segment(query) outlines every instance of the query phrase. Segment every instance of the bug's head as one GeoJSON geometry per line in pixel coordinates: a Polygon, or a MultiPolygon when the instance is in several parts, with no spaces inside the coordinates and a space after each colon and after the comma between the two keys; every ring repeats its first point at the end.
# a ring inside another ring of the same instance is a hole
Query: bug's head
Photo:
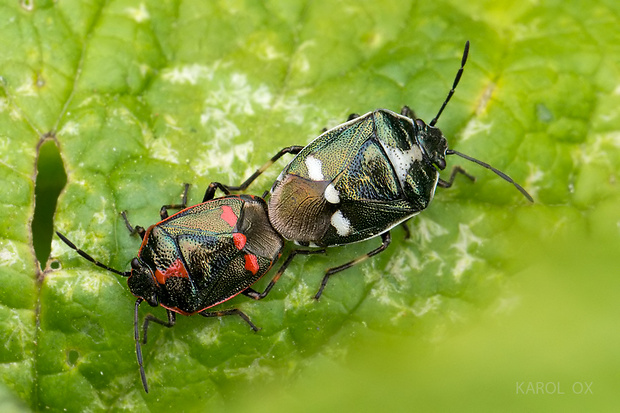
{"type": "Polygon", "coordinates": [[[128,285],[131,292],[135,296],[143,298],[149,305],[155,307],[159,305],[159,294],[158,296],[159,286],[155,281],[154,272],[145,262],[138,257],[132,259],[131,264],[132,269],[128,279],[128,285]]]}
{"type": "Polygon", "coordinates": [[[416,133],[416,138],[417,142],[423,150],[425,158],[441,170],[445,169],[446,165],[445,156],[448,148],[448,144],[446,139],[438,128],[428,125],[420,119],[415,119],[416,133]]]}

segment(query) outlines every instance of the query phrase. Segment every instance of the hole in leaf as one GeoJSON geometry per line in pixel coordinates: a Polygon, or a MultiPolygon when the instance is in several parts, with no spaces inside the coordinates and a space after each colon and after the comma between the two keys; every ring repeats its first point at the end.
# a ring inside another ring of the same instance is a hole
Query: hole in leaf
{"type": "Polygon", "coordinates": [[[79,353],[77,350],[71,349],[67,351],[67,364],[72,367],[75,366],[79,358],[79,353]]]}
{"type": "Polygon", "coordinates": [[[53,232],[53,218],[58,198],[62,190],[66,183],[67,178],[58,148],[53,140],[48,139],[40,145],[37,163],[37,172],[35,186],[35,209],[32,224],[32,231],[33,243],[36,256],[42,268],[44,268],[51,251],[51,244],[53,232]]]}

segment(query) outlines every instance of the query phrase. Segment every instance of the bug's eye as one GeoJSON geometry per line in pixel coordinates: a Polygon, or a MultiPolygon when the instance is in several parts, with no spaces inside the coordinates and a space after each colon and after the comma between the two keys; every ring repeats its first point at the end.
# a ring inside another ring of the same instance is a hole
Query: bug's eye
{"type": "Polygon", "coordinates": [[[422,128],[426,127],[426,125],[424,121],[420,119],[416,119],[415,121],[417,126],[421,127],[422,128]]]}
{"type": "Polygon", "coordinates": [[[149,297],[146,297],[145,299],[150,306],[155,307],[159,306],[159,299],[156,292],[152,292],[154,293],[149,297]]]}
{"type": "Polygon", "coordinates": [[[137,258],[133,258],[131,262],[131,265],[132,269],[137,270],[141,268],[141,265],[138,259],[137,258]]]}

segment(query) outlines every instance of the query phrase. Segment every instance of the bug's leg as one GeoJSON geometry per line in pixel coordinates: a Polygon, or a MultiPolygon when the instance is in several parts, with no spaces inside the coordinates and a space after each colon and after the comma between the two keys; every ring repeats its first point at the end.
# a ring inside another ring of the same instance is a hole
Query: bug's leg
{"type": "Polygon", "coordinates": [[[405,233],[404,239],[408,239],[411,237],[411,233],[406,221],[404,222],[402,222],[401,225],[405,233]]]}
{"type": "Polygon", "coordinates": [[[166,321],[160,319],[151,314],[146,314],[143,324],[143,338],[142,343],[145,344],[147,343],[147,336],[148,326],[150,322],[154,322],[168,328],[170,328],[174,326],[176,322],[176,313],[170,310],[167,310],[167,314],[168,320],[166,321]]]}
{"type": "Polygon", "coordinates": [[[219,317],[231,315],[238,315],[256,332],[260,330],[255,324],[253,324],[249,317],[244,313],[238,309],[226,309],[228,310],[212,311],[208,311],[204,310],[204,311],[197,313],[205,317],[219,317]]]}
{"type": "Polygon", "coordinates": [[[185,209],[187,206],[187,197],[188,193],[189,185],[190,184],[186,183],[184,185],[184,191],[182,197],[182,202],[179,204],[175,204],[163,205],[160,210],[160,216],[162,220],[168,218],[168,209],[185,209]]]}
{"type": "MultiPolygon", "coordinates": [[[[134,336],[136,344],[136,350],[137,360],[139,365],[141,378],[145,392],[148,393],[148,386],[145,372],[143,364],[143,359],[140,342],[139,329],[139,315],[138,310],[139,306],[143,300],[143,298],[138,298],[135,303],[134,322],[134,336]]],[[[172,311],[168,310],[168,322],[160,320],[150,314],[146,315],[143,327],[143,341],[145,345],[147,341],[147,330],[149,321],[153,321],[158,323],[167,327],[172,327],[175,323],[175,315],[172,311]]]]}
{"type": "Polygon", "coordinates": [[[263,299],[269,293],[293,259],[297,254],[307,255],[314,254],[325,253],[325,249],[315,250],[301,250],[300,249],[291,251],[289,255],[272,279],[263,292],[261,293],[249,288],[242,292],[246,296],[251,298],[257,300],[263,299]]]}
{"type": "Polygon", "coordinates": [[[327,270],[325,275],[322,280],[321,285],[317,293],[315,294],[314,299],[318,300],[322,294],[325,287],[331,276],[339,272],[347,269],[362,262],[371,257],[385,250],[389,245],[391,241],[391,237],[389,231],[381,235],[382,240],[382,244],[377,248],[351,261],[337,267],[334,267],[327,270]]]}
{"type": "Polygon", "coordinates": [[[409,107],[405,105],[405,106],[402,107],[400,114],[403,116],[405,116],[415,120],[416,118],[416,116],[413,110],[409,107]]]}
{"type": "Polygon", "coordinates": [[[452,169],[449,180],[448,181],[442,180],[444,179],[439,178],[437,185],[444,188],[450,188],[452,185],[454,181],[456,174],[461,174],[473,181],[475,181],[475,177],[466,172],[462,167],[458,166],[454,166],[452,169]]]}
{"type": "MultiPolygon", "coordinates": [[[[181,204],[175,204],[165,205],[161,207],[160,212],[160,216],[162,220],[168,218],[168,209],[182,209],[186,208],[187,201],[187,197],[189,186],[186,182],[184,185],[184,190],[181,204]]],[[[140,226],[132,226],[128,220],[126,211],[122,211],[121,214],[124,220],[125,224],[129,231],[131,235],[138,234],[142,240],[144,239],[145,233],[145,229],[140,226]]]]}
{"type": "Polygon", "coordinates": [[[122,211],[121,214],[124,220],[125,224],[129,231],[131,235],[132,235],[138,234],[142,240],[143,239],[144,239],[145,234],[145,230],[142,226],[137,226],[133,227],[130,223],[127,217],[126,211],[122,211]]]}
{"type": "Polygon", "coordinates": [[[227,185],[217,182],[212,182],[208,187],[203,198],[203,202],[213,199],[215,192],[218,188],[227,195],[232,192],[243,191],[259,176],[274,163],[285,154],[289,154],[297,155],[303,148],[303,146],[294,145],[282,149],[241,184],[238,186],[233,186],[227,185]]]}

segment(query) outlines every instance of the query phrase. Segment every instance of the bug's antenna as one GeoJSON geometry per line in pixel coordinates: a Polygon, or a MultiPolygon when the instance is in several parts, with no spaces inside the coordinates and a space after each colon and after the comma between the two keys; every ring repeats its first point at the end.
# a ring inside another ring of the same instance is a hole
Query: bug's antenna
{"type": "Polygon", "coordinates": [[[139,315],[138,310],[143,298],[139,297],[136,301],[135,305],[134,322],[134,334],[136,345],[136,353],[140,371],[141,378],[144,389],[147,394],[148,392],[148,386],[145,372],[143,364],[143,360],[140,342],[139,329],[138,327],[139,323],[139,315]]]}
{"type": "Polygon", "coordinates": [[[461,78],[467,60],[469,49],[470,44],[467,40],[464,50],[461,63],[461,66],[458,71],[454,81],[451,89],[441,107],[437,114],[431,121],[429,124],[430,126],[434,126],[438,120],[438,119],[453,95],[458,84],[461,78]]]}
{"type": "Polygon", "coordinates": [[[122,272],[118,270],[112,268],[96,260],[84,251],[75,246],[75,245],[62,234],[56,230],[56,233],[62,241],[75,251],[81,256],[92,263],[104,269],[109,271],[120,275],[128,278],[131,274],[131,272],[122,272]]]}
{"type": "Polygon", "coordinates": [[[477,164],[492,171],[502,178],[508,182],[513,184],[530,202],[534,202],[534,201],[530,194],[522,187],[506,174],[499,170],[484,162],[464,154],[451,149],[446,150],[446,155],[457,155],[461,157],[477,164]]]}

